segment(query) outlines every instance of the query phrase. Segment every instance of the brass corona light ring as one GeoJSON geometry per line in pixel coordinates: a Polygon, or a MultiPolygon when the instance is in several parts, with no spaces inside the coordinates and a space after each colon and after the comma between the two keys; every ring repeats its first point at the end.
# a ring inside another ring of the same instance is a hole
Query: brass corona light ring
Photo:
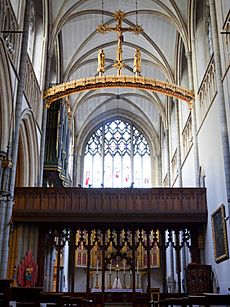
{"type": "Polygon", "coordinates": [[[191,106],[194,99],[194,92],[181,87],[175,84],[170,83],[143,77],[139,76],[124,76],[100,76],[85,78],[74,81],[72,81],[57,85],[48,89],[44,93],[44,98],[46,101],[46,105],[47,109],[55,100],[65,97],[69,95],[74,94],[85,91],[91,90],[95,90],[103,88],[133,88],[146,90],[163,94],[172,97],[177,98],[186,102],[191,106]]]}

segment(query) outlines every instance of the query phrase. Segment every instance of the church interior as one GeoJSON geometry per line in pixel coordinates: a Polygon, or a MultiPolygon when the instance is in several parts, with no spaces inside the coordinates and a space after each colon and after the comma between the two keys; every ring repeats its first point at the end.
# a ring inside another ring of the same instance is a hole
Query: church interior
{"type": "Polygon", "coordinates": [[[230,264],[229,255],[230,233],[230,16],[230,0],[0,0],[0,306],[88,306],[103,307],[197,305],[230,305],[230,264]]]}

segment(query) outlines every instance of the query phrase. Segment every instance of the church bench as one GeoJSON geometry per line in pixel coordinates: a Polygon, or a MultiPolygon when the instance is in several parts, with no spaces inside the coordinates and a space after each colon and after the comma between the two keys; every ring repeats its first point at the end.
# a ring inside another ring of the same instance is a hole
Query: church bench
{"type": "Polygon", "coordinates": [[[33,287],[29,288],[25,287],[11,287],[10,290],[10,301],[14,301],[16,302],[16,306],[18,307],[22,306],[23,307],[31,306],[40,307],[40,295],[43,289],[42,287],[33,287]]]}
{"type": "Polygon", "coordinates": [[[7,307],[9,306],[10,296],[10,286],[13,282],[13,280],[11,279],[0,279],[0,306],[4,307],[7,306],[7,307]]]}
{"type": "Polygon", "coordinates": [[[41,292],[40,297],[40,303],[46,304],[47,307],[56,306],[62,306],[62,296],[65,294],[62,292],[41,292]]]}

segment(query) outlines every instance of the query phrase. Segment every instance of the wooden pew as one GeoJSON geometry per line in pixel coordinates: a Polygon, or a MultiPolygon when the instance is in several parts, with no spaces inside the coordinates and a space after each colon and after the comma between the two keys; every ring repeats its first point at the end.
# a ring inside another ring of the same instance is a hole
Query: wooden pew
{"type": "Polygon", "coordinates": [[[5,307],[9,307],[10,295],[10,287],[13,282],[13,280],[11,279],[0,279],[0,306],[5,307]]]}
{"type": "Polygon", "coordinates": [[[28,288],[24,287],[11,287],[10,294],[10,300],[12,301],[16,301],[17,305],[17,307],[25,306],[27,307],[31,306],[40,307],[40,296],[43,289],[42,287],[32,287],[28,288]]]}

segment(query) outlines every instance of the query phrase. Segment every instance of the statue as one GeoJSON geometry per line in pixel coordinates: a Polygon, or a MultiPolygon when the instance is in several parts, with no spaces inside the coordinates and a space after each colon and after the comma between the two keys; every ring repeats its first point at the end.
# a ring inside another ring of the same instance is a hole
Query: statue
{"type": "Polygon", "coordinates": [[[138,47],[135,51],[134,58],[134,63],[133,72],[136,74],[134,75],[139,75],[141,71],[141,54],[139,49],[138,47]]]}
{"type": "Polygon", "coordinates": [[[34,287],[36,283],[37,279],[38,266],[37,265],[34,261],[33,259],[32,252],[30,249],[26,254],[23,260],[22,260],[18,266],[18,269],[15,268],[16,271],[17,269],[17,282],[18,286],[30,288],[28,287],[34,287]]]}
{"type": "Polygon", "coordinates": [[[115,272],[116,270],[116,275],[112,288],[115,289],[122,289],[121,280],[120,282],[119,273],[119,266],[117,263],[116,267],[115,272]]]}
{"type": "Polygon", "coordinates": [[[24,276],[25,282],[25,287],[31,287],[32,285],[32,279],[33,269],[30,265],[26,265],[28,266],[25,268],[24,276]]]}
{"type": "Polygon", "coordinates": [[[98,71],[99,75],[103,75],[101,74],[104,73],[105,63],[105,57],[104,50],[102,49],[100,49],[98,53],[98,64],[97,73],[98,71]]]}

